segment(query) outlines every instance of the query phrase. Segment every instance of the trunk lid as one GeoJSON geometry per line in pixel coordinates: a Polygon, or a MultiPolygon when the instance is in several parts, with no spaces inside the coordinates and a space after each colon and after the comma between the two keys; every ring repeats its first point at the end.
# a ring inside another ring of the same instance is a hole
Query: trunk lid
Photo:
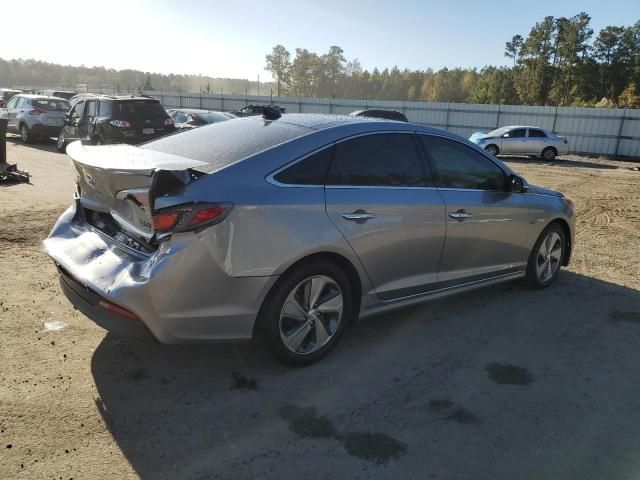
{"type": "Polygon", "coordinates": [[[154,236],[153,217],[154,200],[156,196],[171,194],[184,188],[193,178],[191,170],[207,164],[203,162],[182,157],[126,145],[102,146],[84,146],[79,142],[73,142],[67,149],[77,173],[77,194],[81,205],[88,210],[109,214],[117,224],[132,235],[147,242],[154,236]]]}

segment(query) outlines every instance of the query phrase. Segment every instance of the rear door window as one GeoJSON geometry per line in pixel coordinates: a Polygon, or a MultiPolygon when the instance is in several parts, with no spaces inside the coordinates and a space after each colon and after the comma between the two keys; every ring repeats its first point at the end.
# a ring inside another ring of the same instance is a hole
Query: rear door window
{"type": "Polygon", "coordinates": [[[498,165],[470,147],[459,142],[441,137],[425,135],[418,135],[430,158],[431,162],[436,174],[436,185],[440,188],[445,188],[504,191],[506,187],[506,174],[498,165]]]}
{"type": "Polygon", "coordinates": [[[529,129],[529,137],[543,138],[547,137],[547,136],[544,131],[536,129],[529,129]]]}
{"type": "Polygon", "coordinates": [[[391,134],[374,134],[362,136],[339,143],[336,147],[335,157],[327,181],[327,185],[374,186],[413,187],[425,187],[429,182],[421,158],[419,154],[412,134],[389,133],[391,134]]]}

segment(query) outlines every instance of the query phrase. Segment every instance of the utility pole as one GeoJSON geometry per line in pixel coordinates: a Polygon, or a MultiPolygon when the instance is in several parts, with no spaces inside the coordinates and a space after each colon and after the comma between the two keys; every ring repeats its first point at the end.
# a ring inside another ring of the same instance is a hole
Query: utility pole
{"type": "Polygon", "coordinates": [[[257,78],[257,94],[259,97],[260,93],[260,77],[258,73],[257,78]]]}

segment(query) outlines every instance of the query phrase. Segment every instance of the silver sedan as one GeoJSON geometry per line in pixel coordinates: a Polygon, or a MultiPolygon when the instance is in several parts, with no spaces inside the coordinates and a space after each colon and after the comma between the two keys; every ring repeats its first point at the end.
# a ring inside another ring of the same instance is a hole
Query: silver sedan
{"type": "Polygon", "coordinates": [[[569,147],[567,138],[538,127],[524,126],[504,126],[488,133],[476,132],[468,139],[472,142],[481,147],[494,156],[499,154],[512,155],[529,155],[538,156],[547,161],[553,161],[556,156],[568,153],[569,147]]]}
{"type": "Polygon", "coordinates": [[[560,193],[531,185],[482,149],[454,134],[414,124],[347,116],[290,114],[276,118],[252,117],[210,125],[141,145],[96,147],[71,144],[67,151],[78,174],[76,201],[57,221],[44,247],[59,269],[62,289],[77,308],[106,329],[122,333],[152,335],[162,343],[263,338],[279,360],[299,366],[318,360],[336,344],[351,320],[469,290],[525,277],[533,288],[549,287],[569,260],[574,238],[573,203],[560,193]]]}

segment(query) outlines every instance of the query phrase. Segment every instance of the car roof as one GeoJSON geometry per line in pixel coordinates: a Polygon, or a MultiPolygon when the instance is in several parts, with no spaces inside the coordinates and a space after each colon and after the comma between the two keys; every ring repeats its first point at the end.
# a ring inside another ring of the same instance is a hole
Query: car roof
{"type": "Polygon", "coordinates": [[[51,99],[67,101],[69,100],[59,97],[45,95],[33,94],[17,94],[16,97],[20,97],[32,99],[51,99]]]}
{"type": "Polygon", "coordinates": [[[190,108],[171,108],[167,110],[173,111],[177,111],[191,113],[213,113],[228,114],[233,115],[228,112],[219,111],[215,110],[202,109],[190,108]]]}
{"type": "Polygon", "coordinates": [[[498,127],[501,128],[520,129],[527,129],[527,128],[531,129],[535,129],[547,131],[548,130],[541,127],[536,126],[516,125],[512,125],[514,126],[510,126],[498,127]]]}
{"type": "Polygon", "coordinates": [[[94,98],[110,100],[118,101],[129,100],[134,100],[138,101],[142,100],[151,101],[160,101],[153,97],[148,96],[144,95],[129,95],[119,94],[113,95],[107,94],[85,93],[81,93],[73,97],[74,99],[89,98],[94,98]]]}
{"type": "Polygon", "coordinates": [[[266,152],[276,147],[291,148],[290,153],[296,151],[302,154],[348,137],[371,133],[386,132],[412,132],[432,134],[457,140],[469,144],[468,140],[453,133],[421,125],[376,118],[344,115],[287,113],[274,120],[267,120],[261,116],[242,117],[231,122],[219,122],[176,135],[170,135],[141,145],[141,147],[204,162],[209,165],[199,167],[198,170],[209,173],[261,152],[266,152]]]}
{"type": "Polygon", "coordinates": [[[0,91],[17,92],[22,92],[22,90],[15,89],[9,88],[0,88],[0,91]]]}

